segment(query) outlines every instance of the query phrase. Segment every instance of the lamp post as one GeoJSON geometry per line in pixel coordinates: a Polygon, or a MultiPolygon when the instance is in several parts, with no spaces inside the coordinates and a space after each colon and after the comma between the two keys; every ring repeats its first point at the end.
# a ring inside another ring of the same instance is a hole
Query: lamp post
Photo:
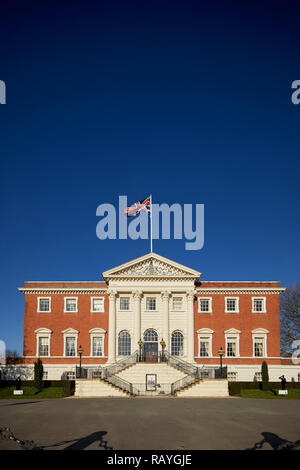
{"type": "Polygon", "coordinates": [[[141,362],[142,358],[142,352],[143,340],[142,342],[141,337],[139,341],[138,340],[139,350],[139,362],[141,362]]]}
{"type": "Polygon", "coordinates": [[[81,362],[81,358],[84,350],[83,349],[81,345],[80,345],[78,349],[78,353],[80,357],[80,379],[82,376],[81,362]]]}
{"type": "Polygon", "coordinates": [[[221,346],[218,352],[218,353],[220,357],[220,368],[222,372],[222,358],[225,352],[224,351],[222,347],[223,346],[221,346]]]}
{"type": "Polygon", "coordinates": [[[166,344],[165,342],[162,337],[162,340],[160,342],[161,348],[162,346],[162,362],[164,362],[165,357],[164,352],[164,348],[165,350],[166,344]]]}

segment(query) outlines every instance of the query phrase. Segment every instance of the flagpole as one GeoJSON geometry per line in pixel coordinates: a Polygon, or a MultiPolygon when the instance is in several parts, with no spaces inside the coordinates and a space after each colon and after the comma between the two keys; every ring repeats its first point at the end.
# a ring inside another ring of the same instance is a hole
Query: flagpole
{"type": "Polygon", "coordinates": [[[150,251],[152,254],[152,195],[150,195],[150,251]]]}

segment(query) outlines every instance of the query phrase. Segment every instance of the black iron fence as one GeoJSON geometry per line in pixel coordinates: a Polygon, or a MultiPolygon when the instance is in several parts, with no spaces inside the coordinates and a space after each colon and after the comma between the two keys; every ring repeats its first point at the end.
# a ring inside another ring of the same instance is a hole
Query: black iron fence
{"type": "Polygon", "coordinates": [[[215,378],[218,379],[227,379],[227,365],[226,367],[222,367],[222,368],[215,369],[215,378]]]}
{"type": "Polygon", "coordinates": [[[102,369],[99,365],[99,367],[84,367],[76,366],[76,379],[93,379],[102,378],[102,369]]]}

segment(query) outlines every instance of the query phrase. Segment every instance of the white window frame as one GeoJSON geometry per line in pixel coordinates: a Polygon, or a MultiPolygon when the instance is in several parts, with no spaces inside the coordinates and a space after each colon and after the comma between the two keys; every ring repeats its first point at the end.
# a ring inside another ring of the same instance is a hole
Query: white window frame
{"type": "Polygon", "coordinates": [[[119,352],[119,337],[120,333],[121,333],[125,332],[129,334],[130,338],[130,349],[132,352],[133,343],[132,345],[132,340],[133,336],[131,331],[128,329],[123,329],[119,331],[118,332],[116,336],[116,342],[117,354],[118,358],[123,359],[129,356],[124,355],[120,355],[119,352]]]}
{"type": "Polygon", "coordinates": [[[78,356],[78,351],[77,353],[78,345],[78,331],[71,328],[68,329],[63,331],[62,330],[63,336],[63,357],[68,358],[77,358],[78,356]],[[67,356],[66,353],[66,338],[68,337],[75,337],[75,356],[67,356]]]}
{"type": "Polygon", "coordinates": [[[252,297],[252,313],[258,314],[262,313],[266,313],[266,297],[259,297],[255,296],[257,297],[252,297]],[[254,310],[255,300],[262,300],[263,302],[262,310],[260,311],[258,311],[254,310]]]}
{"type": "Polygon", "coordinates": [[[157,312],[158,306],[158,301],[157,296],[149,295],[147,295],[145,299],[145,311],[148,312],[157,312]],[[147,300],[149,299],[155,299],[155,309],[148,310],[147,305],[147,300]]]}
{"type": "Polygon", "coordinates": [[[43,297],[38,297],[37,300],[38,305],[37,306],[37,312],[40,313],[51,313],[51,297],[47,296],[43,297]],[[40,300],[49,300],[49,310],[45,311],[46,310],[40,310],[40,300]]]}
{"type": "Polygon", "coordinates": [[[94,296],[96,297],[91,297],[90,313],[104,313],[105,311],[105,297],[103,296],[94,296]],[[96,300],[100,300],[98,299],[102,299],[103,303],[103,309],[101,310],[94,310],[93,307],[93,301],[96,300]]]}
{"type": "Polygon", "coordinates": [[[181,334],[182,336],[182,341],[183,347],[180,354],[173,357],[177,357],[181,358],[185,356],[185,342],[186,344],[184,332],[182,330],[176,329],[170,333],[170,349],[172,352],[172,337],[173,333],[177,333],[177,332],[181,334]]]}
{"type": "Polygon", "coordinates": [[[227,296],[225,296],[225,313],[239,313],[239,297],[227,296]],[[236,309],[234,310],[227,310],[227,300],[235,300],[236,302],[236,309]]]}
{"type": "Polygon", "coordinates": [[[212,313],[212,297],[198,297],[198,313],[204,313],[202,314],[208,313],[212,313]],[[208,300],[209,302],[209,309],[210,310],[206,311],[201,310],[201,300],[208,300]]]}
{"type": "Polygon", "coordinates": [[[178,312],[182,312],[184,308],[184,300],[183,295],[173,295],[172,298],[172,310],[178,312]],[[181,304],[180,308],[175,308],[174,305],[174,299],[181,299],[181,304]]]}
{"type": "Polygon", "coordinates": [[[234,328],[231,328],[231,329],[224,331],[225,335],[225,358],[236,358],[240,357],[240,337],[241,331],[238,330],[234,328]],[[227,356],[227,343],[229,339],[230,338],[234,338],[236,341],[236,355],[234,356],[227,356]]]}
{"type": "Polygon", "coordinates": [[[51,355],[51,336],[52,332],[50,329],[46,328],[40,328],[36,330],[35,329],[36,339],[36,357],[50,357],[51,355]],[[49,344],[48,351],[48,355],[46,356],[39,356],[39,338],[41,337],[48,337],[49,344]]]}
{"type": "Polygon", "coordinates": [[[68,297],[64,297],[64,313],[78,313],[78,297],[72,296],[66,296],[68,297]],[[67,300],[76,300],[76,310],[67,310],[66,308],[67,304],[67,300]]]}
{"type": "Polygon", "coordinates": [[[236,371],[228,371],[227,373],[227,377],[228,381],[231,381],[236,382],[238,378],[238,372],[236,371]],[[230,379],[230,375],[231,376],[235,377],[232,379],[230,379]]]}
{"type": "Polygon", "coordinates": [[[252,330],[252,337],[253,357],[255,358],[267,358],[267,336],[269,332],[268,330],[262,328],[258,328],[254,330],[252,330]],[[254,346],[256,338],[263,339],[263,355],[261,356],[255,356],[255,346],[254,346]]]}
{"type": "Polygon", "coordinates": [[[213,357],[212,354],[212,338],[214,331],[208,328],[202,328],[197,331],[198,339],[198,358],[204,359],[207,358],[213,357]],[[209,344],[209,347],[208,356],[200,356],[200,345],[201,339],[207,339],[209,344]]]}
{"type": "Polygon", "coordinates": [[[226,352],[225,357],[228,358],[232,358],[239,357],[238,352],[238,337],[234,335],[232,335],[226,337],[226,344],[225,342],[226,352]],[[235,355],[229,355],[228,352],[228,344],[230,343],[235,344],[235,355]]]}
{"type": "MultiPolygon", "coordinates": [[[[74,380],[76,379],[76,375],[75,371],[66,371],[65,374],[66,380],[74,380]],[[72,376],[72,378],[69,377],[70,373],[72,376]]],[[[70,357],[72,356],[67,356],[70,357]]]]}
{"type": "Polygon", "coordinates": [[[131,310],[131,304],[132,300],[130,296],[131,295],[120,295],[119,298],[119,311],[124,312],[130,312],[131,310]],[[121,299],[124,298],[122,299],[127,298],[129,299],[129,308],[127,309],[122,309],[121,306],[121,299]]]}
{"type": "Polygon", "coordinates": [[[256,371],[254,374],[254,381],[257,382],[261,382],[262,380],[262,372],[260,371],[256,371]]]}
{"type": "Polygon", "coordinates": [[[97,358],[99,358],[104,357],[105,337],[106,332],[104,329],[100,328],[94,328],[90,330],[89,329],[90,339],[90,357],[97,358]],[[93,353],[93,338],[102,338],[102,355],[100,356],[94,356],[93,353]]]}

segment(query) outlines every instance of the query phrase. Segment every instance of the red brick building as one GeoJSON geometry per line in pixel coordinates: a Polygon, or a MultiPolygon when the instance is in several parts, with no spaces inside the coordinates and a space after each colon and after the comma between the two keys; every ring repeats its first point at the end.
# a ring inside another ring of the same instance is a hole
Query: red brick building
{"type": "Polygon", "coordinates": [[[189,363],[201,366],[218,366],[220,361],[219,349],[223,348],[224,354],[222,359],[233,379],[244,380],[259,373],[263,359],[275,367],[273,375],[277,377],[281,369],[279,296],[283,289],[278,281],[232,282],[200,281],[201,273],[155,254],[151,253],[103,273],[103,281],[61,282],[38,282],[26,281],[20,290],[25,296],[24,339],[24,364],[32,364],[40,356],[50,377],[57,378],[66,373],[72,375],[79,362],[79,345],[82,349],[82,365],[112,364],[137,350],[142,351],[145,361],[157,361],[163,349],[189,363]]]}

